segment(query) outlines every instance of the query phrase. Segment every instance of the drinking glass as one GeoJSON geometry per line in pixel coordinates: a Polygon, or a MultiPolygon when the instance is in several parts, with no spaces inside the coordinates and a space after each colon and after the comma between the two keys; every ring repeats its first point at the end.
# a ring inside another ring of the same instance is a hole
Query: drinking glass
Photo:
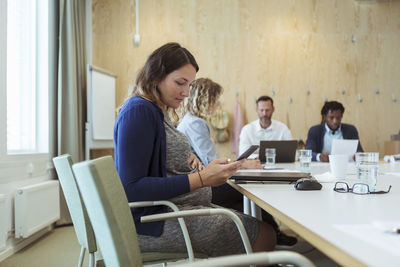
{"type": "Polygon", "coordinates": [[[311,171],[310,167],[311,163],[312,155],[312,150],[299,150],[298,154],[299,156],[300,168],[302,172],[305,172],[310,173],[311,171]]]}
{"type": "Polygon", "coordinates": [[[375,152],[359,152],[361,153],[356,153],[356,172],[358,180],[361,183],[367,184],[368,185],[371,192],[375,192],[377,183],[378,173],[379,153],[375,152]]]}
{"type": "Polygon", "coordinates": [[[265,151],[266,161],[266,165],[267,167],[271,167],[275,166],[275,162],[276,150],[275,148],[266,148],[265,151]]]}

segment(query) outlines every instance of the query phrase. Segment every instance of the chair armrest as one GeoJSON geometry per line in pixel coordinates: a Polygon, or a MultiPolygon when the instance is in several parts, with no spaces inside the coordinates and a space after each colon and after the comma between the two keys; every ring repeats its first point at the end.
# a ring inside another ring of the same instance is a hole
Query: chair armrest
{"type": "Polygon", "coordinates": [[[274,251],[272,252],[263,252],[257,253],[228,256],[226,256],[201,260],[191,263],[183,264],[180,266],[191,267],[221,267],[242,266],[246,266],[250,264],[259,265],[286,264],[292,264],[296,266],[305,267],[316,267],[310,260],[296,252],[286,251],[274,251]]]}
{"type": "MultiPolygon", "coordinates": [[[[173,210],[174,212],[178,212],[179,208],[173,203],[169,201],[141,201],[139,202],[132,202],[128,203],[130,208],[136,208],[154,206],[158,206],[162,205],[167,206],[173,210]]],[[[194,261],[194,254],[189,235],[186,225],[183,219],[178,217],[178,221],[182,230],[188,254],[188,260],[190,261],[194,261]]]]}
{"type": "Polygon", "coordinates": [[[162,220],[178,218],[196,216],[224,215],[232,219],[235,223],[238,229],[240,234],[247,254],[252,253],[252,248],[250,242],[243,224],[239,217],[235,213],[227,209],[214,208],[210,209],[201,209],[181,211],[158,214],[144,216],[140,217],[142,222],[150,222],[162,220]]]}
{"type": "Polygon", "coordinates": [[[158,206],[162,205],[170,207],[173,211],[179,211],[179,209],[173,202],[169,201],[140,201],[136,202],[132,202],[128,203],[131,208],[147,207],[152,206],[158,206]]]}

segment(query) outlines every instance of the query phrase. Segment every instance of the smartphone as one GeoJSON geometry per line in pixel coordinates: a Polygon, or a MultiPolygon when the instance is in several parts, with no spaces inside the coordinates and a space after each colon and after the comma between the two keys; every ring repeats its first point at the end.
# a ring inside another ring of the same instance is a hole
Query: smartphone
{"type": "Polygon", "coordinates": [[[238,161],[245,158],[249,157],[253,152],[259,148],[259,145],[253,145],[251,146],[243,153],[234,161],[238,161]]]}

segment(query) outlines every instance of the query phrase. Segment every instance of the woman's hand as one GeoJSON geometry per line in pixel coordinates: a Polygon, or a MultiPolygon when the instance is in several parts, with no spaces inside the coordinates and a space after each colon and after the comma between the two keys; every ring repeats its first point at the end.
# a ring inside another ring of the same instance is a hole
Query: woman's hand
{"type": "Polygon", "coordinates": [[[217,186],[225,183],[241,166],[245,160],[245,159],[238,161],[232,162],[225,158],[222,158],[211,161],[200,173],[203,181],[203,186],[217,186]]]}
{"type": "Polygon", "coordinates": [[[204,167],[200,160],[199,159],[194,153],[190,152],[188,162],[191,168],[191,169],[195,169],[196,168],[200,171],[204,169],[204,167]]]}
{"type": "Polygon", "coordinates": [[[259,159],[254,159],[250,160],[247,160],[242,164],[241,169],[262,169],[264,168],[261,164],[259,159]]]}

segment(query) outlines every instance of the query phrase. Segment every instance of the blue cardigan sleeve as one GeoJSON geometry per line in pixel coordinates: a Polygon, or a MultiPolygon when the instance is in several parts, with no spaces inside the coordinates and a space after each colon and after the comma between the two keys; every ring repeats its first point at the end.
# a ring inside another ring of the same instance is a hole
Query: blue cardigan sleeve
{"type": "Polygon", "coordinates": [[[165,172],[165,135],[162,117],[157,110],[153,109],[147,105],[132,105],[127,108],[122,110],[117,119],[116,125],[114,130],[116,166],[129,201],[142,201],[165,200],[191,191],[187,175],[181,175],[167,178],[165,172]]]}

